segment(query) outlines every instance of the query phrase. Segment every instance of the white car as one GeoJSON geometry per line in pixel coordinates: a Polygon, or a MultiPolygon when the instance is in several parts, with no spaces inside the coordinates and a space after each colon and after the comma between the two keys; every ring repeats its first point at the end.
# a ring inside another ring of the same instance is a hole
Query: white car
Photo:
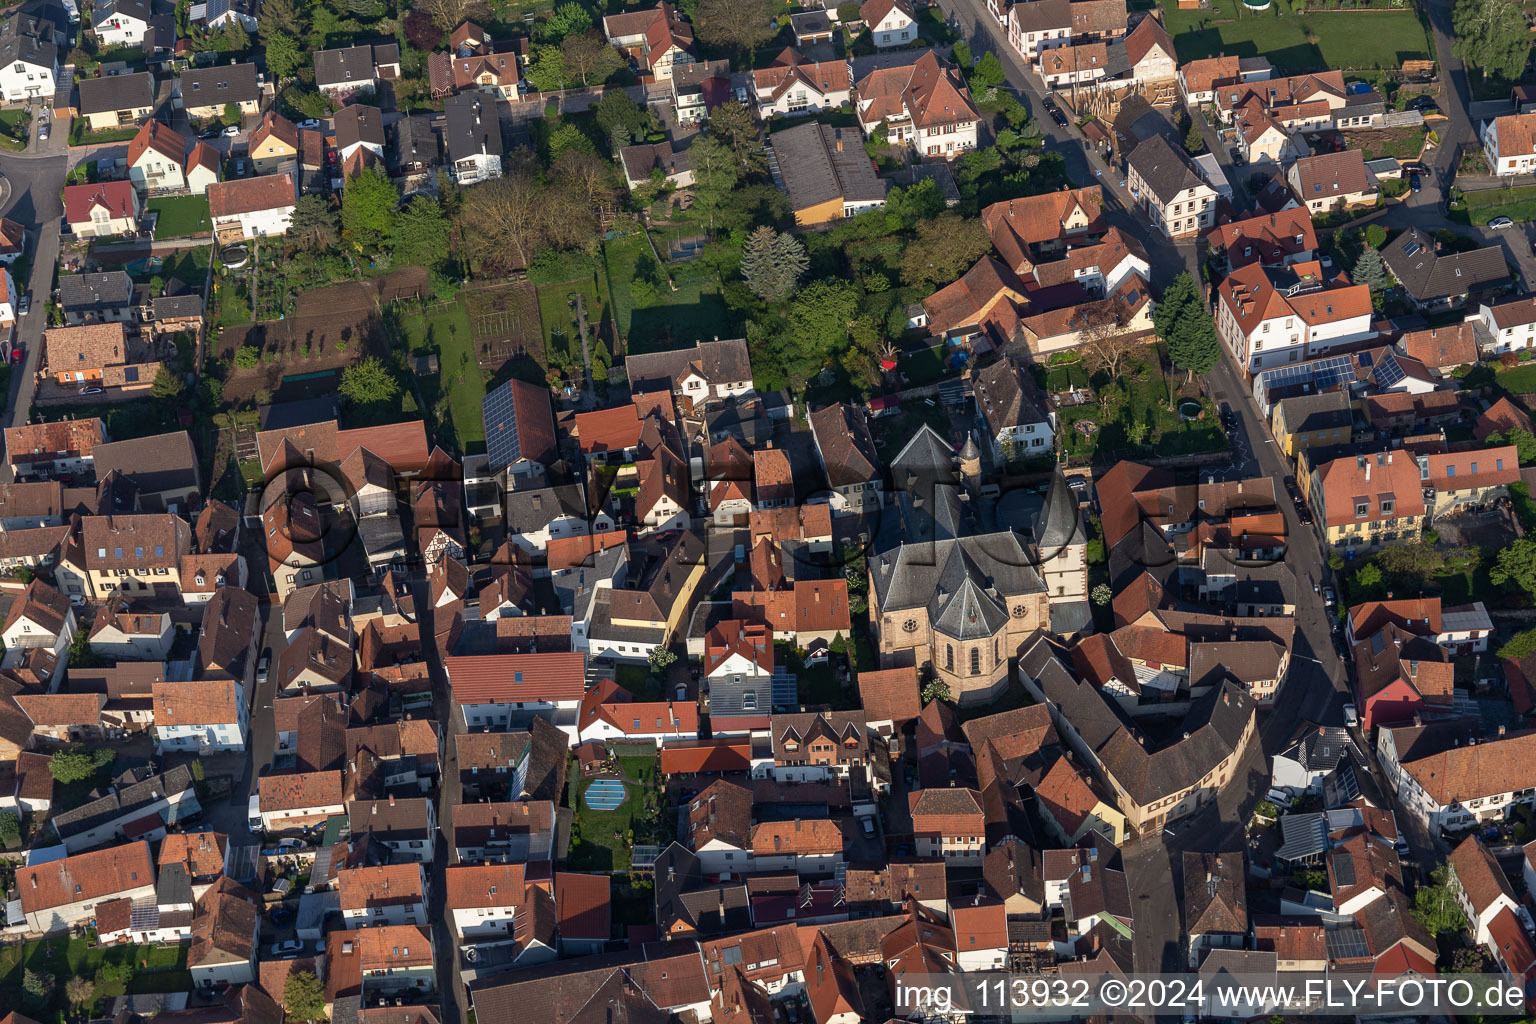
{"type": "Polygon", "coordinates": [[[1351,704],[1346,704],[1343,709],[1343,713],[1346,726],[1351,728],[1356,727],[1359,723],[1358,714],[1355,705],[1351,704]]]}
{"type": "Polygon", "coordinates": [[[282,941],[274,944],[269,948],[272,956],[280,958],[292,957],[303,951],[304,943],[300,940],[295,939],[282,941]]]}
{"type": "Polygon", "coordinates": [[[1490,220],[1487,226],[1492,229],[1496,229],[1501,230],[1510,228],[1514,226],[1514,221],[1510,218],[1506,216],[1501,216],[1490,220]]]}
{"type": "Polygon", "coordinates": [[[233,138],[239,136],[241,129],[239,125],[231,125],[223,129],[222,136],[233,138]]]}
{"type": "Polygon", "coordinates": [[[311,118],[299,122],[296,127],[302,130],[318,130],[321,126],[321,122],[317,119],[311,118]]]}

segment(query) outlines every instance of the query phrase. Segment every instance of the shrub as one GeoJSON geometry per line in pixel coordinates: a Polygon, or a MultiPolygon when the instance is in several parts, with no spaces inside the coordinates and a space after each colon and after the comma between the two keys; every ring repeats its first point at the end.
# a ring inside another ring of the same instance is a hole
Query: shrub
{"type": "Polygon", "coordinates": [[[255,347],[247,345],[239,347],[234,356],[234,365],[239,368],[248,369],[256,367],[260,360],[260,351],[255,347]]]}

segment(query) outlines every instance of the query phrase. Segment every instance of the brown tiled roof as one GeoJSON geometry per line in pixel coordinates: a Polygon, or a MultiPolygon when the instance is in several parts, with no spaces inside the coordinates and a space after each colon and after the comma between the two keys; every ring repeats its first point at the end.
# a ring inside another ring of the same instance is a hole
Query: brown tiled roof
{"type": "Polygon", "coordinates": [[[831,486],[838,487],[878,480],[880,461],[863,412],[846,403],[838,403],[810,413],[809,419],[824,461],[831,486]]]}
{"type": "Polygon", "coordinates": [[[1493,126],[1497,134],[1500,157],[1506,157],[1536,154],[1536,113],[1518,113],[1495,118],[1493,126]]]}
{"type": "Polygon", "coordinates": [[[611,914],[611,881],[609,876],[566,872],[556,872],[555,877],[555,898],[561,935],[566,938],[607,940],[612,935],[611,914]]]}
{"type": "Polygon", "coordinates": [[[523,864],[466,865],[460,864],[446,868],[444,876],[447,909],[503,908],[521,906],[525,898],[525,868],[523,864]]]}
{"type": "Polygon", "coordinates": [[[299,810],[343,804],[342,773],[336,770],[329,771],[305,772],[264,776],[259,781],[260,806],[263,812],[282,810],[299,810]]]}
{"type": "Polygon", "coordinates": [[[255,896],[232,879],[221,877],[197,902],[191,927],[192,941],[187,954],[188,967],[195,967],[248,960],[254,957],[258,918],[255,896]]]}
{"type": "Polygon", "coordinates": [[[36,461],[51,461],[57,457],[85,457],[90,455],[94,447],[104,442],[105,436],[102,421],[98,418],[82,418],[6,428],[4,432],[5,449],[12,465],[24,465],[36,461]]]}
{"type": "Polygon", "coordinates": [[[1507,397],[1500,397],[1480,416],[1474,425],[1474,435],[1478,441],[1486,441],[1489,436],[1495,433],[1505,435],[1516,430],[1533,432],[1532,422],[1528,415],[1507,397]]]}
{"type": "Polygon", "coordinates": [[[212,877],[223,873],[229,837],[221,833],[204,831],[200,832],[176,832],[167,834],[162,841],[158,856],[158,862],[161,869],[170,864],[181,865],[193,880],[212,877]]]}
{"type": "Polygon", "coordinates": [[[1464,322],[1452,326],[1425,329],[1404,334],[1398,342],[1406,354],[1432,368],[1445,368],[1477,363],[1479,359],[1476,336],[1471,322],[1464,322]]]}
{"type": "Polygon", "coordinates": [[[765,501],[785,499],[794,500],[793,472],[788,456],[783,450],[770,447],[753,453],[754,479],[758,501],[765,501]]]}
{"type": "Polygon", "coordinates": [[[140,841],[74,855],[40,865],[18,868],[15,883],[24,912],[31,913],[114,895],[155,884],[156,878],[148,844],[140,841]]]}
{"type": "Polygon", "coordinates": [[[790,821],[762,822],[752,829],[752,850],[758,858],[792,853],[801,856],[834,854],[842,850],[845,842],[842,831],[836,822],[827,819],[807,820],[795,819],[790,821]]]}
{"type": "Polygon", "coordinates": [[[918,718],[922,710],[916,667],[864,671],[858,674],[859,692],[867,721],[893,720],[898,727],[918,718]]]}
{"type": "Polygon", "coordinates": [[[993,203],[982,211],[982,219],[999,254],[1007,265],[1019,273],[1034,262],[1030,246],[1069,237],[1063,224],[1079,214],[1086,218],[1086,226],[1073,232],[1073,236],[1102,234],[1107,228],[1101,191],[1097,184],[1083,188],[1065,190],[993,203]]]}
{"type": "Polygon", "coordinates": [[[1324,961],[1329,959],[1326,940],[1326,931],[1316,918],[1296,919],[1292,920],[1259,918],[1254,921],[1254,948],[1260,951],[1273,952],[1281,961],[1324,961]]]}
{"type": "Polygon", "coordinates": [[[238,722],[240,693],[235,682],[231,680],[206,680],[175,682],[156,682],[153,687],[154,719],[156,726],[203,726],[238,722]]]}
{"type": "Polygon", "coordinates": [[[126,326],[121,323],[103,323],[73,327],[51,328],[45,331],[46,367],[49,373],[99,370],[105,366],[124,363],[126,359],[126,326]]]}
{"type": "Polygon", "coordinates": [[[290,207],[296,204],[296,190],[292,171],[277,174],[208,184],[207,191],[211,215],[216,222],[241,215],[290,207]]]}
{"type": "Polygon", "coordinates": [[[56,693],[17,693],[14,698],[16,704],[36,726],[41,728],[71,726],[96,726],[101,724],[101,714],[108,698],[101,694],[60,692],[56,693]]]}
{"type": "Polygon", "coordinates": [[[1036,796],[1044,808],[1070,838],[1075,837],[1088,815],[1100,801],[1091,787],[1085,773],[1078,771],[1064,756],[1057,759],[1035,790],[1036,796]]]}
{"type": "Polygon", "coordinates": [[[368,910],[374,907],[409,906],[423,901],[422,869],[418,863],[405,863],[347,868],[338,871],[335,875],[340,897],[340,906],[343,911],[368,910]]]}
{"type": "Polygon", "coordinates": [[[1244,860],[1240,850],[1221,853],[1198,853],[1186,851],[1183,856],[1183,873],[1187,923],[1186,930],[1189,934],[1231,933],[1245,935],[1248,931],[1244,860]]]}
{"type": "Polygon", "coordinates": [[[1008,919],[1005,905],[1000,902],[987,903],[955,904],[951,906],[951,923],[953,928],[956,951],[964,953],[969,950],[992,949],[1006,949],[1008,945],[1008,919]]]}
{"type": "Polygon", "coordinates": [[[68,597],[61,593],[53,586],[39,578],[32,581],[20,597],[14,600],[4,622],[3,630],[8,630],[24,616],[47,633],[56,636],[62,632],[71,613],[71,605],[68,597]]]}
{"type": "Polygon", "coordinates": [[[1479,916],[1501,896],[1506,897],[1512,905],[1519,905],[1509,881],[1499,864],[1477,836],[1473,835],[1462,841],[1450,855],[1449,862],[1475,914],[1479,916]]]}

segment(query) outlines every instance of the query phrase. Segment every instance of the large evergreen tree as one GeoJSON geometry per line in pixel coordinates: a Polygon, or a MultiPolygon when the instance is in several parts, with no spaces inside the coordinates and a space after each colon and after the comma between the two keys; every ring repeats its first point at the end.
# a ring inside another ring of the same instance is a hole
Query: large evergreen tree
{"type": "Polygon", "coordinates": [[[773,301],[784,298],[793,290],[808,266],[809,260],[803,244],[791,234],[782,234],[767,226],[761,226],[746,238],[742,248],[741,271],[752,291],[764,300],[773,301]]]}
{"type": "Polygon", "coordinates": [[[1368,245],[1363,249],[1355,264],[1353,277],[1356,284],[1366,285],[1374,292],[1384,290],[1389,285],[1389,278],[1382,258],[1378,250],[1368,245]]]}

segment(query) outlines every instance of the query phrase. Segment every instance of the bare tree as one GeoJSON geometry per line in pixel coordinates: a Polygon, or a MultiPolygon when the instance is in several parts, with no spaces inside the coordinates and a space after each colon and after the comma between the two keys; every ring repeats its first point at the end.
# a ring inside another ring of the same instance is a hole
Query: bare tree
{"type": "Polygon", "coordinates": [[[1073,321],[1082,339],[1079,346],[1092,367],[1105,369],[1112,377],[1118,376],[1125,357],[1139,345],[1126,330],[1127,324],[1121,305],[1111,299],[1101,299],[1080,306],[1073,321]]]}
{"type": "Polygon", "coordinates": [[[550,219],[548,194],[533,177],[522,174],[511,174],[465,190],[461,219],[464,241],[468,256],[486,266],[524,268],[546,236],[550,219]]]}
{"type": "Polygon", "coordinates": [[[437,26],[445,32],[450,31],[465,21],[481,18],[488,12],[483,0],[416,0],[413,6],[429,15],[437,26]]]}
{"type": "Polygon", "coordinates": [[[587,203],[596,208],[606,208],[614,202],[617,192],[613,163],[589,151],[572,149],[562,153],[551,167],[551,178],[577,194],[587,203]]]}
{"type": "Polygon", "coordinates": [[[66,982],[65,991],[68,1002],[73,1007],[85,1006],[93,1002],[95,995],[95,986],[91,980],[81,977],[72,977],[66,982]]]}
{"type": "Polygon", "coordinates": [[[559,44],[566,71],[580,77],[584,87],[592,77],[602,82],[625,65],[620,53],[595,31],[569,35],[559,44]]]}

